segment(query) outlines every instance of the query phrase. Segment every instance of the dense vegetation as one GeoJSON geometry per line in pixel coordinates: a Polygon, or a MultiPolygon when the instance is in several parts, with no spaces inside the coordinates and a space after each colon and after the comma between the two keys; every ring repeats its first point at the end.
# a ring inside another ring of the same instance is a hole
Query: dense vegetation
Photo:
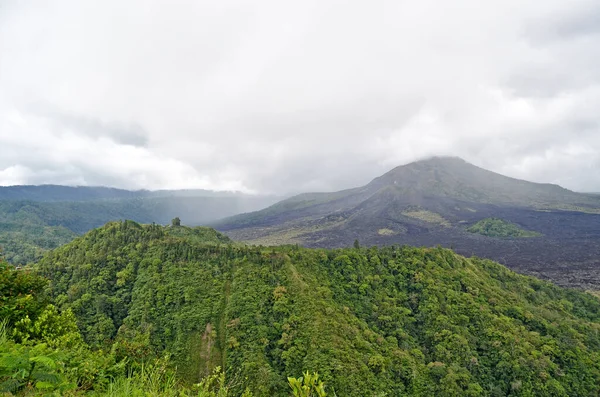
{"type": "Polygon", "coordinates": [[[8,221],[4,222],[0,219],[0,254],[3,254],[6,260],[15,264],[21,264],[30,263],[42,257],[44,253],[51,249],[55,248],[68,242],[78,235],[63,226],[51,226],[29,221],[8,221]]]}
{"type": "MultiPolygon", "coordinates": [[[[116,345],[110,350],[92,350],[84,341],[77,327],[72,311],[66,310],[61,312],[50,302],[44,290],[48,280],[28,271],[18,271],[0,259],[0,351],[0,395],[48,396],[83,395],[126,397],[136,396],[211,397],[226,397],[232,395],[224,373],[218,368],[190,388],[178,382],[168,357],[157,358],[150,355],[145,357],[135,356],[123,357],[116,345]]],[[[299,397],[313,396],[324,397],[324,385],[316,373],[307,373],[299,378],[290,377],[288,381],[293,395],[299,397]]],[[[242,396],[252,397],[247,389],[242,396]]]]}
{"type": "Polygon", "coordinates": [[[168,356],[183,384],[193,384],[220,367],[224,369],[230,392],[237,396],[248,390],[259,396],[289,396],[287,376],[318,371],[329,395],[350,396],[400,395],[437,396],[588,396],[600,393],[600,302],[596,297],[516,274],[489,260],[463,258],[448,250],[401,247],[344,249],[312,250],[291,246],[272,248],[240,246],[208,228],[144,226],[131,222],[116,222],[95,230],[52,252],[39,262],[37,270],[51,280],[47,290],[61,313],[73,313],[85,342],[94,349],[113,352],[116,363],[168,356]]]}
{"type": "Polygon", "coordinates": [[[542,235],[540,233],[532,231],[524,230],[517,225],[511,222],[496,218],[486,218],[470,226],[467,231],[489,237],[508,238],[537,237],[542,235]]]}
{"type": "Polygon", "coordinates": [[[105,355],[100,352],[93,352],[84,342],[79,332],[72,311],[66,310],[60,313],[43,292],[48,280],[27,271],[18,271],[0,260],[0,349],[0,393],[19,393],[32,394],[36,391],[44,394],[54,392],[57,396],[76,389],[84,390],[91,389],[94,384],[98,389],[108,383],[111,377],[124,375],[124,366],[115,362],[114,355],[105,355]]]}

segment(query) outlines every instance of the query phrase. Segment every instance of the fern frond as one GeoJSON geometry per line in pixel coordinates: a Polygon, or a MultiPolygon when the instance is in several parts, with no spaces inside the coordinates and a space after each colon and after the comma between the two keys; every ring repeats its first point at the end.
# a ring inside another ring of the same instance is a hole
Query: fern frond
{"type": "Polygon", "coordinates": [[[20,389],[23,385],[24,383],[16,379],[14,379],[10,378],[0,383],[0,393],[13,393],[20,389]]]}

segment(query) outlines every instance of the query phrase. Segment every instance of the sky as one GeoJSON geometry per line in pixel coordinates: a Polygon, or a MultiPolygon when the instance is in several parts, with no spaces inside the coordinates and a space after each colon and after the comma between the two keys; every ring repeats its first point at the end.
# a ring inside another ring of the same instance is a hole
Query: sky
{"type": "Polygon", "coordinates": [[[40,1],[0,0],[0,185],[29,184],[102,185],[133,189],[194,188],[280,194],[308,191],[329,191],[359,186],[394,167],[433,155],[453,155],[502,174],[537,182],[556,183],[576,191],[600,191],[600,3],[596,0],[477,0],[361,1],[307,0],[292,2],[277,0],[231,1],[74,0],[40,1]]]}

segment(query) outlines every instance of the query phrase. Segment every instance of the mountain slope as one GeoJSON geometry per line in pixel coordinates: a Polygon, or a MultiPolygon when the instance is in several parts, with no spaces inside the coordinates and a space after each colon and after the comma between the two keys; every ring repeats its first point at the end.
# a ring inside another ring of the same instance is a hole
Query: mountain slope
{"type": "Polygon", "coordinates": [[[375,179],[363,187],[331,193],[307,193],[292,197],[254,214],[244,214],[223,223],[234,225],[261,221],[267,223],[278,216],[283,215],[287,218],[337,212],[351,209],[370,198],[396,199],[406,204],[415,205],[426,203],[428,198],[433,198],[472,203],[498,205],[508,205],[535,208],[558,208],[570,206],[574,208],[588,209],[593,212],[600,209],[600,200],[592,195],[572,192],[557,185],[534,183],[507,177],[472,165],[459,158],[447,157],[435,157],[428,160],[419,161],[398,167],[375,179]]]}
{"type": "Polygon", "coordinates": [[[183,379],[193,383],[216,366],[223,366],[237,393],[248,387],[257,395],[287,396],[286,376],[297,376],[305,370],[320,372],[332,395],[355,396],[395,395],[490,396],[505,395],[586,396],[600,393],[600,302],[595,297],[516,274],[491,261],[461,257],[446,249],[390,248],[311,250],[293,246],[266,248],[233,245],[226,237],[206,228],[144,226],[131,222],[116,222],[94,230],[47,255],[36,268],[51,280],[49,291],[62,310],[69,308],[76,314],[80,328],[88,343],[126,354],[162,355],[165,351],[171,353],[183,379]]]}
{"type": "Polygon", "coordinates": [[[569,263],[577,263],[584,267],[600,265],[600,247],[594,243],[600,236],[600,197],[588,194],[576,193],[555,185],[531,183],[503,176],[477,167],[457,158],[432,158],[396,168],[362,187],[333,193],[314,193],[298,195],[257,212],[235,216],[213,224],[217,229],[226,233],[234,239],[264,245],[293,243],[313,247],[335,247],[350,246],[356,238],[363,244],[403,244],[452,247],[467,255],[475,254],[500,261],[519,270],[546,277],[565,284],[600,289],[600,277],[586,271],[564,277],[564,270],[556,267],[569,263]],[[532,239],[501,239],[474,235],[466,230],[485,218],[498,218],[540,236],[532,239]]]}

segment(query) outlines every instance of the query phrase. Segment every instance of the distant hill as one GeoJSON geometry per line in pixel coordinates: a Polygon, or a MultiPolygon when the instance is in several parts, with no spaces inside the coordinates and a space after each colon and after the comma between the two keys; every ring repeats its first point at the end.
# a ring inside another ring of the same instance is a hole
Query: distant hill
{"type": "Polygon", "coordinates": [[[122,189],[98,186],[73,186],[51,185],[16,185],[12,186],[0,186],[0,201],[7,200],[33,201],[40,202],[69,201],[83,201],[103,199],[116,199],[137,198],[160,197],[251,197],[240,192],[228,191],[215,191],[199,189],[159,190],[152,191],[148,190],[126,190],[122,189]]]}
{"type": "Polygon", "coordinates": [[[386,247],[382,248],[306,249],[295,246],[255,247],[232,243],[227,237],[211,229],[144,225],[126,221],[107,224],[46,255],[34,268],[50,280],[48,292],[61,310],[72,309],[85,340],[92,346],[125,358],[148,360],[170,354],[183,383],[193,384],[219,366],[225,369],[232,395],[241,395],[246,388],[256,396],[289,396],[287,376],[300,376],[304,371],[319,372],[331,396],[495,396],[518,395],[561,396],[591,396],[600,393],[600,300],[590,295],[517,274],[489,260],[463,258],[449,250],[437,248],[386,247]]]}
{"type": "Polygon", "coordinates": [[[0,187],[0,249],[4,257],[11,263],[22,264],[36,260],[48,249],[55,248],[71,240],[76,236],[112,220],[131,219],[139,222],[148,223],[169,224],[174,217],[180,217],[183,223],[189,225],[200,225],[225,217],[266,207],[278,199],[273,196],[260,196],[248,195],[237,192],[218,192],[193,190],[132,191],[101,187],[76,187],[45,185],[41,186],[22,186],[0,187]]]}
{"type": "Polygon", "coordinates": [[[56,201],[83,201],[83,200],[127,198],[139,197],[145,193],[144,191],[132,191],[120,189],[104,187],[93,187],[49,185],[16,185],[14,186],[0,186],[0,200],[20,200],[45,202],[56,201]]]}
{"type": "Polygon", "coordinates": [[[600,265],[600,248],[596,242],[600,235],[600,196],[576,193],[556,185],[534,183],[507,177],[478,167],[458,158],[448,157],[435,157],[395,168],[362,187],[331,193],[308,193],[292,197],[260,211],[240,215],[215,223],[215,227],[237,240],[266,245],[291,243],[314,247],[333,247],[350,246],[357,238],[362,244],[373,245],[406,244],[431,246],[440,245],[451,247],[466,255],[474,254],[494,259],[520,270],[547,277],[564,284],[600,288],[600,275],[587,273],[566,275],[562,266],[567,263],[578,263],[587,269],[600,265]],[[499,239],[469,233],[466,229],[487,218],[496,218],[541,236],[534,238],[499,239]]]}

